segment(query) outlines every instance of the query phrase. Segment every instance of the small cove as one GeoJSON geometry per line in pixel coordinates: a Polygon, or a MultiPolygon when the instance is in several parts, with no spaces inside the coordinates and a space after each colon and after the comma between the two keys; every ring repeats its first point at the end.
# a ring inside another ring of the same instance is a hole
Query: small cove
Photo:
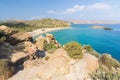
{"type": "MultiPolygon", "coordinates": [[[[120,61],[120,24],[74,24],[70,26],[73,28],[61,30],[50,32],[49,33],[53,34],[58,42],[63,45],[71,41],[76,41],[83,45],[85,44],[85,45],[89,44],[90,45],[98,52],[102,54],[103,53],[108,53],[110,54],[115,58],[120,61]],[[109,30],[97,29],[93,29],[90,27],[95,26],[97,25],[98,26],[103,26],[112,28],[114,30],[109,30]]],[[[35,39],[37,37],[36,35],[35,39]]]]}

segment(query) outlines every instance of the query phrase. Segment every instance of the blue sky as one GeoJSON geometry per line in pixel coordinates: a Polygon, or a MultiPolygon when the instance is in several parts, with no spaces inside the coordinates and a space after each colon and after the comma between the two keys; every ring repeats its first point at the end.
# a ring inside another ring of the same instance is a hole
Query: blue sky
{"type": "Polygon", "coordinates": [[[34,19],[45,18],[49,18],[66,19],[64,20],[69,19],[86,20],[120,20],[120,0],[0,0],[0,20],[13,19],[34,19]]]}

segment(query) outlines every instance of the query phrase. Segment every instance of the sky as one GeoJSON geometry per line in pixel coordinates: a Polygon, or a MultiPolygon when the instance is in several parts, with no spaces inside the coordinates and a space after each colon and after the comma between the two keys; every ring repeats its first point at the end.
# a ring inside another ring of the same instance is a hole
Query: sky
{"type": "Polygon", "coordinates": [[[49,18],[53,18],[67,20],[120,20],[120,0],[0,0],[0,20],[17,19],[31,20],[34,19],[49,18]]]}

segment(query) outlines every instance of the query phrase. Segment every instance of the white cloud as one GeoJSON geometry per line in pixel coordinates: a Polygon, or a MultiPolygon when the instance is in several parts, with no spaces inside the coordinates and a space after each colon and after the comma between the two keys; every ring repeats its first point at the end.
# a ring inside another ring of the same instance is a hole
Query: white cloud
{"type": "Polygon", "coordinates": [[[110,9],[112,7],[108,4],[104,3],[97,3],[87,6],[87,9],[110,9]]]}
{"type": "Polygon", "coordinates": [[[73,7],[66,10],[65,13],[73,13],[84,10],[85,8],[85,6],[83,5],[77,5],[73,6],[73,7]]]}
{"type": "Polygon", "coordinates": [[[53,10],[49,10],[48,13],[50,14],[54,14],[56,12],[53,10]]]}
{"type": "MultiPolygon", "coordinates": [[[[105,9],[111,9],[113,7],[111,5],[104,3],[93,3],[95,4],[85,5],[74,5],[74,6],[63,11],[59,11],[49,10],[48,13],[51,14],[62,15],[69,14],[73,14],[81,11],[88,10],[97,10],[95,9],[100,10],[105,10],[103,9],[107,10],[105,9]]],[[[84,15],[79,15],[82,16],[84,15]]]]}

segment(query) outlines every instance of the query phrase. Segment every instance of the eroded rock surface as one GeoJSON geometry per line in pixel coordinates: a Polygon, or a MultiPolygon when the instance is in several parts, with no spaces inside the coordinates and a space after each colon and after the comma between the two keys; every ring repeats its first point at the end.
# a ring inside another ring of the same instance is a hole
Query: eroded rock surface
{"type": "Polygon", "coordinates": [[[99,67],[98,60],[98,59],[92,55],[88,53],[85,53],[82,59],[78,60],[74,60],[69,57],[64,49],[60,48],[61,49],[57,49],[54,53],[50,55],[48,60],[46,61],[45,61],[41,59],[39,59],[43,61],[39,61],[38,59],[38,62],[32,61],[28,61],[24,63],[24,66],[27,68],[23,68],[25,69],[18,72],[18,73],[9,79],[7,80],[82,80],[87,77],[88,77],[88,74],[97,71],[95,70],[99,67]],[[43,62],[41,63],[37,63],[39,62],[43,62]],[[34,64],[32,63],[34,62],[34,64]]]}

